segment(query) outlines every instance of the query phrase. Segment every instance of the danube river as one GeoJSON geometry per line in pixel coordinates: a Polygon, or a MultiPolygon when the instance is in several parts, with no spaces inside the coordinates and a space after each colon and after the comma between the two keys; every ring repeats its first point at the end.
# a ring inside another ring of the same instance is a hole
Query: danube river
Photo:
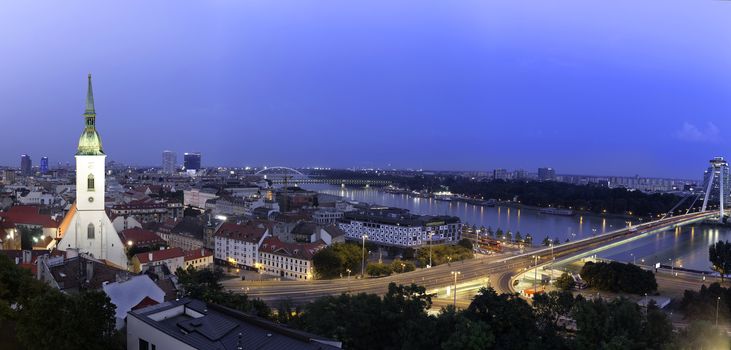
{"type": "MultiPolygon", "coordinates": [[[[303,187],[355,201],[409,209],[412,213],[428,215],[450,215],[460,217],[463,223],[472,225],[490,227],[495,231],[499,228],[505,231],[520,232],[523,237],[528,233],[533,236],[534,245],[539,245],[544,238],[559,239],[563,242],[567,239],[574,240],[625,227],[628,220],[619,218],[588,215],[563,216],[542,214],[535,210],[504,207],[485,207],[459,202],[438,201],[433,199],[418,198],[402,194],[387,193],[375,188],[342,187],[329,185],[309,185],[303,187]]],[[[702,225],[695,225],[659,233],[600,253],[600,257],[627,262],[651,264],[658,262],[668,265],[673,261],[675,266],[699,270],[709,270],[708,255],[708,246],[718,240],[731,239],[731,229],[727,227],[718,227],[702,225]]]]}

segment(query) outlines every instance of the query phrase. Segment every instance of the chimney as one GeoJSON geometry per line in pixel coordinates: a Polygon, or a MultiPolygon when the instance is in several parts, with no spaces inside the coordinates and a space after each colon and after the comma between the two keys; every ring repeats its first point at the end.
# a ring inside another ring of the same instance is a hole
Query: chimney
{"type": "Polygon", "coordinates": [[[66,259],[70,259],[78,256],[79,254],[79,252],[77,248],[68,248],[70,249],[66,250],[66,259]]]}
{"type": "Polygon", "coordinates": [[[200,255],[201,253],[201,257],[205,255],[205,249],[203,248],[201,248],[200,253],[201,251],[200,255]]]}
{"type": "Polygon", "coordinates": [[[94,263],[91,261],[86,261],[86,279],[87,281],[91,281],[93,277],[94,271],[94,263]]]}
{"type": "Polygon", "coordinates": [[[23,264],[27,264],[31,263],[32,255],[32,254],[30,250],[23,250],[22,253],[22,258],[23,264]]]}
{"type": "Polygon", "coordinates": [[[151,261],[153,260],[153,254],[154,253],[150,252],[148,254],[148,260],[151,261]]]}

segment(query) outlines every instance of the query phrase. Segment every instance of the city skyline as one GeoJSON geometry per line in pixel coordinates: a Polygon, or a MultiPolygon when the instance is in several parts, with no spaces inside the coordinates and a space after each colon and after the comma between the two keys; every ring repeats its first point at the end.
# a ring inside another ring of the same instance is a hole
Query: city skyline
{"type": "Polygon", "coordinates": [[[693,5],[659,2],[584,6],[578,1],[562,1],[563,7],[532,3],[529,12],[519,5],[470,3],[419,7],[381,2],[326,10],[291,3],[285,6],[253,4],[197,5],[160,15],[169,6],[131,5],[119,8],[81,2],[28,16],[33,8],[2,4],[0,28],[18,33],[0,47],[13,71],[6,71],[0,86],[4,127],[11,131],[0,140],[0,164],[16,166],[19,154],[51,158],[51,164],[72,162],[73,138],[83,110],[84,74],[94,72],[99,123],[112,160],[139,165],[159,165],[162,150],[203,153],[203,165],[270,165],[454,170],[527,169],[550,166],[562,173],[697,178],[713,156],[728,156],[724,131],[731,127],[725,116],[731,111],[729,76],[731,51],[723,44],[731,29],[723,13],[730,5],[720,1],[693,5]],[[415,10],[408,19],[403,15],[406,8],[415,10]],[[84,40],[54,40],[57,36],[84,40]],[[186,26],[191,19],[200,25],[186,26]],[[622,28],[613,24],[621,18],[622,28]]]}

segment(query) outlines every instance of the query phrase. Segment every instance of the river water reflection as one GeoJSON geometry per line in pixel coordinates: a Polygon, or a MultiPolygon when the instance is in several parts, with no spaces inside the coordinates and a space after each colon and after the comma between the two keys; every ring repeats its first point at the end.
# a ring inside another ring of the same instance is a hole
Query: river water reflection
{"type": "MultiPolygon", "coordinates": [[[[567,239],[574,240],[625,227],[628,220],[619,218],[590,215],[563,216],[542,214],[536,210],[505,207],[485,207],[454,201],[438,201],[433,199],[419,198],[401,194],[390,194],[374,188],[343,187],[328,185],[309,185],[303,187],[329,194],[341,196],[350,200],[409,209],[412,213],[428,215],[451,215],[460,217],[463,223],[472,225],[490,227],[494,230],[500,228],[504,231],[520,232],[523,237],[529,233],[534,237],[534,245],[539,245],[544,238],[559,239],[563,242],[567,239]]],[[[674,260],[676,266],[700,270],[709,270],[708,255],[708,246],[718,240],[731,239],[731,230],[727,227],[717,227],[702,225],[695,225],[659,233],[600,253],[601,257],[627,262],[651,264],[658,262],[668,265],[674,260]]]]}

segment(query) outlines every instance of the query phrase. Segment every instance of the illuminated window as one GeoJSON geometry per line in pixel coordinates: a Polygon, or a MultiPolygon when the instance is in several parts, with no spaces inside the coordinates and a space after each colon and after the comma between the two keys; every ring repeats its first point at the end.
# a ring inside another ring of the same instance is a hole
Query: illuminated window
{"type": "Polygon", "coordinates": [[[93,224],[91,223],[90,223],[87,228],[87,238],[90,239],[94,239],[95,237],[95,228],[93,224]]]}
{"type": "Polygon", "coordinates": [[[88,191],[94,191],[95,187],[94,178],[94,176],[90,174],[88,177],[87,182],[88,191]]]}

